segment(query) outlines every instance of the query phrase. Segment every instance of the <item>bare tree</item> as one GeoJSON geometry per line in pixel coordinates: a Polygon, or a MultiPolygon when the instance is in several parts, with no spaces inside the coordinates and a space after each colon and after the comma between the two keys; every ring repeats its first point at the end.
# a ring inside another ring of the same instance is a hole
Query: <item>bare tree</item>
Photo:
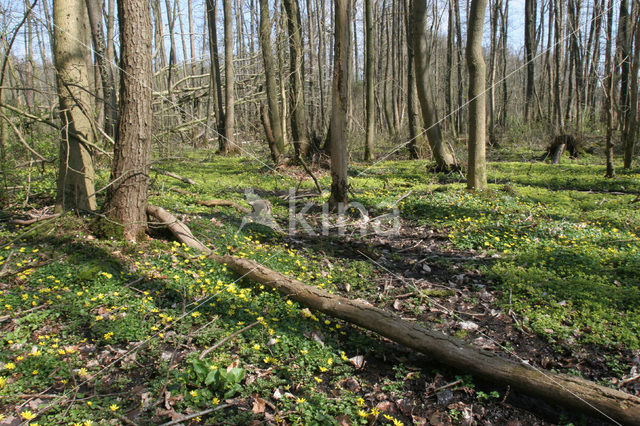
{"type": "Polygon", "coordinates": [[[235,140],[235,113],[234,85],[235,81],[233,58],[233,33],[232,10],[231,0],[223,0],[224,24],[225,66],[225,114],[224,137],[220,139],[220,143],[219,152],[226,155],[237,152],[238,150],[235,140]]]}
{"type": "Polygon", "coordinates": [[[309,143],[306,124],[306,106],[304,98],[304,57],[302,39],[302,33],[300,21],[300,14],[298,0],[283,0],[283,4],[286,10],[290,52],[290,81],[291,121],[291,134],[293,141],[296,158],[306,158],[309,153],[309,143]]]}
{"type": "Polygon", "coordinates": [[[371,161],[375,159],[374,149],[375,127],[375,100],[374,96],[375,76],[374,72],[375,62],[374,32],[373,17],[373,9],[372,0],[365,0],[365,6],[365,63],[366,102],[366,140],[364,157],[365,161],[371,161]]]}
{"type": "Polygon", "coordinates": [[[96,55],[95,55],[102,84],[104,117],[105,117],[104,128],[107,135],[112,138],[116,138],[117,120],[117,105],[115,89],[115,81],[112,69],[108,61],[107,54],[107,50],[104,37],[101,8],[97,0],[84,0],[88,11],[89,22],[91,30],[93,44],[96,55]]]}
{"type": "Polygon", "coordinates": [[[111,183],[108,190],[104,210],[109,220],[115,222],[121,230],[123,238],[130,241],[139,240],[144,234],[146,226],[146,215],[152,122],[151,102],[152,98],[152,33],[150,9],[148,0],[118,0],[118,17],[120,33],[121,58],[120,91],[118,138],[115,145],[111,176],[111,183]]]}
{"type": "Polygon", "coordinates": [[[471,0],[467,34],[467,48],[466,53],[469,72],[469,117],[467,189],[486,189],[487,185],[485,152],[486,140],[486,114],[485,91],[486,65],[483,57],[482,42],[483,24],[487,0],[471,0]]]}
{"type": "Polygon", "coordinates": [[[348,12],[350,0],[335,0],[334,59],[334,66],[332,96],[332,108],[330,130],[331,156],[331,172],[332,182],[329,203],[331,209],[339,209],[347,203],[347,142],[346,138],[347,126],[347,100],[348,94],[346,90],[347,76],[347,63],[349,55],[348,47],[349,43],[349,29],[348,12]]]}
{"type": "Polygon", "coordinates": [[[606,160],[606,172],[605,177],[611,178],[615,178],[614,151],[614,145],[613,135],[614,127],[613,123],[615,91],[613,72],[613,59],[612,55],[613,33],[613,9],[612,0],[608,0],[607,7],[606,41],[605,54],[605,73],[606,77],[604,87],[606,102],[605,111],[606,109],[606,123],[607,127],[605,152],[606,160]]]}
{"type": "MultiPolygon", "coordinates": [[[[525,0],[525,34],[524,41],[526,54],[525,58],[527,70],[526,90],[525,109],[525,121],[530,121],[532,116],[535,86],[535,77],[534,60],[536,53],[536,0],[525,0]]],[[[471,29],[471,22],[469,22],[468,28],[471,29]]]]}
{"type": "Polygon", "coordinates": [[[68,209],[95,210],[97,206],[95,196],[93,163],[89,146],[94,141],[90,120],[92,105],[89,82],[89,31],[86,10],[83,0],[59,0],[54,3],[53,13],[54,25],[54,41],[53,48],[57,79],[60,114],[63,129],[59,155],[59,168],[56,205],[56,212],[68,209]]]}
{"type": "Polygon", "coordinates": [[[275,62],[271,44],[271,22],[269,12],[268,0],[260,0],[260,29],[259,33],[263,59],[266,84],[266,91],[268,106],[268,117],[273,139],[274,149],[272,149],[272,157],[276,163],[280,162],[280,157],[284,152],[284,142],[279,105],[278,100],[275,62]]]}
{"type": "Polygon", "coordinates": [[[454,167],[454,158],[444,142],[430,83],[430,77],[428,67],[429,62],[425,23],[427,11],[426,10],[426,0],[414,0],[414,37],[413,41],[414,45],[414,57],[416,73],[416,83],[425,127],[428,139],[436,164],[437,171],[448,171],[454,167]]]}
{"type": "Polygon", "coordinates": [[[638,73],[640,66],[640,10],[637,10],[640,4],[637,0],[634,4],[636,20],[635,25],[635,37],[633,59],[630,77],[631,82],[630,87],[630,95],[628,117],[624,131],[624,168],[630,168],[633,160],[638,127],[638,73]]]}

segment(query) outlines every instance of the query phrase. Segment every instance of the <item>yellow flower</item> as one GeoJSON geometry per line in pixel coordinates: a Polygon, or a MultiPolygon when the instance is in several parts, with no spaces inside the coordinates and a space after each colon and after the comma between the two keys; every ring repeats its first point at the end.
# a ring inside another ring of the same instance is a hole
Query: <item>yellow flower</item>
{"type": "Polygon", "coordinates": [[[12,370],[15,369],[15,364],[11,362],[5,364],[4,368],[8,370],[12,370]]]}
{"type": "Polygon", "coordinates": [[[301,404],[306,402],[306,399],[304,398],[298,398],[296,399],[297,403],[301,404]]]}
{"type": "Polygon", "coordinates": [[[191,316],[194,318],[198,318],[197,317],[201,316],[201,313],[197,311],[192,313],[191,312],[191,316]]]}
{"type": "Polygon", "coordinates": [[[109,407],[111,411],[115,412],[116,411],[120,408],[117,404],[111,404],[113,405],[109,405],[111,406],[109,407]]]}
{"type": "Polygon", "coordinates": [[[192,397],[196,397],[198,396],[198,392],[194,390],[192,390],[191,392],[190,390],[190,394],[192,397]]]}
{"type": "Polygon", "coordinates": [[[78,371],[78,375],[83,377],[87,375],[88,373],[86,368],[82,368],[78,371]]]}
{"type": "Polygon", "coordinates": [[[112,332],[107,332],[109,333],[105,333],[103,337],[104,337],[105,340],[109,340],[113,337],[114,333],[112,332]]]}
{"type": "Polygon", "coordinates": [[[368,415],[366,411],[360,410],[359,409],[358,414],[359,416],[363,417],[367,417],[368,415]]]}
{"type": "Polygon", "coordinates": [[[220,400],[216,397],[215,396],[212,400],[212,404],[214,405],[218,405],[220,402],[220,400]]]}
{"type": "Polygon", "coordinates": [[[323,380],[321,378],[315,377],[314,376],[314,380],[318,383],[321,383],[323,380]]]}
{"type": "Polygon", "coordinates": [[[23,418],[28,421],[33,419],[38,416],[27,409],[20,414],[22,418],[23,418]]]}
{"type": "Polygon", "coordinates": [[[254,350],[260,350],[261,347],[260,344],[254,344],[253,347],[254,350]]]}
{"type": "Polygon", "coordinates": [[[358,399],[357,397],[356,403],[358,407],[363,407],[365,402],[363,398],[359,397],[358,399]]]}
{"type": "Polygon", "coordinates": [[[2,389],[6,384],[6,378],[1,376],[0,377],[0,389],[2,389]]]}

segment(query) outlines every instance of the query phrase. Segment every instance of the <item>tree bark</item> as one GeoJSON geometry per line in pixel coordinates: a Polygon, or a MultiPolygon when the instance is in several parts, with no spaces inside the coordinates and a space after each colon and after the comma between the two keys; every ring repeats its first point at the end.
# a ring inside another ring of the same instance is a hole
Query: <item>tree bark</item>
{"type": "Polygon", "coordinates": [[[132,242],[143,237],[146,226],[146,213],[152,122],[152,114],[151,103],[152,65],[151,18],[148,0],[118,0],[118,17],[120,32],[121,60],[121,70],[118,139],[115,144],[110,186],[108,190],[104,209],[108,219],[121,227],[123,238],[132,242]]]}
{"type": "Polygon", "coordinates": [[[375,77],[374,73],[375,61],[374,33],[373,16],[373,0],[364,0],[365,4],[365,72],[366,94],[365,105],[366,103],[366,137],[364,157],[364,161],[373,161],[375,158],[374,150],[375,128],[375,100],[374,95],[375,77]]]}
{"type": "Polygon", "coordinates": [[[271,150],[274,162],[279,163],[281,156],[285,151],[283,133],[281,123],[280,109],[278,101],[278,88],[275,74],[276,72],[275,63],[271,43],[271,22],[269,12],[268,0],[260,0],[260,41],[264,66],[264,71],[266,83],[266,92],[268,107],[268,116],[274,144],[271,150]]]}
{"type": "Polygon", "coordinates": [[[467,189],[483,190],[487,188],[486,165],[485,152],[486,148],[486,114],[485,89],[486,67],[483,55],[482,44],[483,24],[487,0],[471,0],[467,37],[467,61],[469,72],[469,96],[468,155],[467,189]]]}
{"type": "Polygon", "coordinates": [[[332,94],[332,108],[330,129],[331,159],[331,174],[332,180],[329,204],[331,209],[339,209],[347,203],[347,147],[346,132],[347,101],[348,93],[346,89],[348,75],[347,64],[349,53],[349,29],[348,12],[350,0],[335,0],[334,43],[334,68],[332,94]]]}
{"type": "Polygon", "coordinates": [[[432,89],[430,87],[430,78],[428,68],[429,60],[427,50],[427,43],[425,23],[426,15],[426,0],[414,0],[414,24],[413,28],[414,32],[414,55],[418,96],[420,102],[424,124],[426,131],[429,144],[436,162],[436,167],[438,171],[450,171],[454,166],[454,160],[452,155],[444,142],[439,122],[435,103],[433,99],[432,89]]]}
{"type": "Polygon", "coordinates": [[[54,39],[53,50],[57,79],[60,113],[63,130],[59,153],[59,172],[57,186],[56,213],[67,209],[96,210],[93,162],[89,148],[82,140],[93,142],[93,134],[89,117],[92,111],[89,78],[89,33],[86,10],[83,0],[61,0],[55,2],[53,10],[54,30],[54,39]]]}

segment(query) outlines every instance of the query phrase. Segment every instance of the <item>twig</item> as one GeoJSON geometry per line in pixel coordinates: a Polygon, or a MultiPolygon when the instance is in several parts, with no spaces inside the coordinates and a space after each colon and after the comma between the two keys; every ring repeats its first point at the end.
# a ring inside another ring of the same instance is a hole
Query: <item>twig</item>
{"type": "Polygon", "coordinates": [[[186,178],[179,175],[175,173],[164,170],[159,168],[153,167],[151,167],[151,170],[154,171],[159,174],[174,178],[183,182],[192,185],[196,185],[196,182],[189,178],[186,178]]]}
{"type": "Polygon", "coordinates": [[[637,375],[630,377],[620,381],[617,386],[619,388],[627,384],[637,380],[640,379],[640,374],[637,374],[637,375]]]}
{"type": "Polygon", "coordinates": [[[203,360],[210,352],[216,349],[231,339],[237,336],[247,330],[255,326],[261,322],[257,321],[227,336],[209,348],[202,352],[198,360],[203,360]]]}
{"type": "Polygon", "coordinates": [[[310,175],[313,180],[318,191],[318,195],[322,195],[322,188],[319,182],[315,176],[309,168],[306,163],[302,158],[301,156],[298,156],[297,160],[298,160],[306,172],[306,173],[310,175]]]}
{"type": "Polygon", "coordinates": [[[231,404],[223,404],[215,407],[180,418],[163,424],[160,426],[167,426],[176,425],[185,421],[214,412],[231,406],[231,404]]]}
{"type": "Polygon", "coordinates": [[[9,261],[13,255],[14,254],[14,250],[11,250],[6,259],[1,269],[0,270],[0,277],[2,277],[7,273],[9,265],[9,261]]]}
{"type": "Polygon", "coordinates": [[[441,386],[428,393],[427,396],[435,394],[440,391],[457,385],[461,383],[462,381],[462,379],[458,379],[460,380],[457,380],[448,384],[441,386]]]}
{"type": "Polygon", "coordinates": [[[26,220],[24,219],[15,219],[10,222],[17,225],[24,225],[22,226],[30,225],[37,222],[56,218],[60,216],[60,212],[55,214],[51,215],[45,215],[26,220]]]}

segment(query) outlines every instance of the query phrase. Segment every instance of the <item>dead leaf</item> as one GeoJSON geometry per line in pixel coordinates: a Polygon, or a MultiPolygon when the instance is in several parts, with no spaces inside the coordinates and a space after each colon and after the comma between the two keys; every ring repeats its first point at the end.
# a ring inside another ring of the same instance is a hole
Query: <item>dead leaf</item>
{"type": "Polygon", "coordinates": [[[234,368],[237,368],[239,365],[239,360],[235,360],[227,367],[226,371],[229,372],[234,368]]]}
{"type": "Polygon", "coordinates": [[[469,331],[477,330],[479,327],[479,325],[471,321],[463,321],[459,323],[459,327],[463,330],[471,330],[469,331]]]}
{"type": "Polygon", "coordinates": [[[393,308],[396,310],[400,310],[402,305],[402,302],[398,299],[396,299],[393,304],[393,308]]]}
{"type": "Polygon", "coordinates": [[[393,402],[389,401],[380,401],[376,406],[376,408],[382,412],[390,413],[394,413],[396,412],[395,405],[393,402]]]}
{"type": "Polygon", "coordinates": [[[338,385],[343,388],[352,392],[357,392],[359,391],[361,387],[357,380],[353,377],[349,377],[338,382],[338,385]]]}
{"type": "Polygon", "coordinates": [[[275,390],[273,394],[273,398],[277,400],[280,400],[282,397],[282,395],[279,389],[275,389],[275,390]]]}
{"type": "Polygon", "coordinates": [[[351,422],[349,416],[345,415],[341,415],[335,418],[339,426],[351,426],[351,422]]]}
{"type": "Polygon", "coordinates": [[[364,356],[360,355],[358,355],[351,358],[349,358],[349,361],[357,368],[355,369],[360,369],[364,367],[365,363],[364,356]]]}
{"type": "Polygon", "coordinates": [[[265,412],[266,404],[265,400],[262,400],[264,399],[258,397],[254,397],[253,406],[252,405],[252,410],[254,414],[260,414],[265,412]]]}

